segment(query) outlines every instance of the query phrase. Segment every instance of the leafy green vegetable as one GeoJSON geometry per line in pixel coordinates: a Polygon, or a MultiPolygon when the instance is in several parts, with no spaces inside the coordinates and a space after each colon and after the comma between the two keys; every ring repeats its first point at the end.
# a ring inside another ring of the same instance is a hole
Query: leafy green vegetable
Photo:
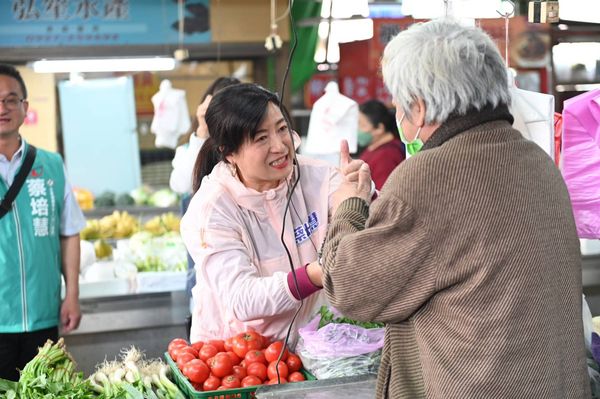
{"type": "Polygon", "coordinates": [[[335,314],[325,305],[320,307],[319,313],[321,317],[318,328],[319,329],[330,323],[341,324],[347,324],[359,326],[368,329],[376,328],[380,328],[384,327],[384,323],[372,322],[362,322],[351,319],[343,316],[339,317],[335,317],[335,314]]]}
{"type": "Polygon", "coordinates": [[[87,381],[84,381],[82,373],[74,371],[75,365],[70,355],[65,349],[62,337],[56,344],[49,340],[39,349],[38,353],[24,368],[17,383],[8,382],[4,380],[0,381],[0,392],[6,392],[5,398],[14,399],[44,399],[49,398],[74,399],[78,398],[85,399],[90,399],[95,397],[87,381]]]}
{"type": "Polygon", "coordinates": [[[153,193],[148,200],[148,204],[152,206],[161,207],[166,207],[175,206],[178,202],[178,195],[169,189],[165,188],[166,189],[161,189],[153,193]]]}

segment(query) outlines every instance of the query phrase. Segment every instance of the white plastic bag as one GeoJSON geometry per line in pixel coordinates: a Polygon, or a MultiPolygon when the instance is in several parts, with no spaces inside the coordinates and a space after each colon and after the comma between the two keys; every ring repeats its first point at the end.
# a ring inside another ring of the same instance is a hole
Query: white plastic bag
{"type": "Polygon", "coordinates": [[[304,327],[299,329],[299,340],[295,351],[301,359],[305,368],[318,379],[322,379],[376,373],[380,363],[385,332],[385,328],[375,328],[369,329],[354,325],[342,323],[330,323],[321,328],[318,328],[321,316],[318,315],[304,327]]]}
{"type": "Polygon", "coordinates": [[[583,324],[585,344],[588,351],[591,351],[592,335],[594,330],[593,325],[593,319],[592,314],[589,307],[584,295],[582,293],[582,310],[583,324]]]}

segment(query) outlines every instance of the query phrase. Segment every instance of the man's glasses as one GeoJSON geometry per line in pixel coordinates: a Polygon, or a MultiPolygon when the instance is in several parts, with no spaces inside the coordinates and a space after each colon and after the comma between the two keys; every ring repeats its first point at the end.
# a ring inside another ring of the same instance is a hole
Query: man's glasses
{"type": "Polygon", "coordinates": [[[27,100],[25,99],[21,99],[16,96],[12,95],[0,100],[0,103],[3,104],[4,108],[8,109],[9,110],[14,110],[18,108],[20,104],[27,100]]]}

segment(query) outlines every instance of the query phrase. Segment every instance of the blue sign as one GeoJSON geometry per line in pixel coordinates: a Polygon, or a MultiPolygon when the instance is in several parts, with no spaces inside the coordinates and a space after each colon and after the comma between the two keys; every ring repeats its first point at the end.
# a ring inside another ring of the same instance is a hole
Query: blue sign
{"type": "MultiPolygon", "coordinates": [[[[178,5],[176,0],[1,0],[0,5],[0,47],[39,47],[84,46],[142,45],[170,44],[177,45],[179,41],[178,5]]],[[[211,42],[211,38],[208,0],[185,0],[183,44],[211,42]]]]}

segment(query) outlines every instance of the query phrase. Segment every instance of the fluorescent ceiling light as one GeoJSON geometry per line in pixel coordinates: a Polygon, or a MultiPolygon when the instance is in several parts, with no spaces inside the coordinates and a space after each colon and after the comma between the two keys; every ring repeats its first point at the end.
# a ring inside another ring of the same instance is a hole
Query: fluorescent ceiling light
{"type": "Polygon", "coordinates": [[[175,68],[176,62],[173,58],[167,57],[142,57],[140,58],[116,58],[94,59],[79,59],[57,60],[43,60],[32,62],[30,66],[37,73],[50,73],[91,72],[110,72],[133,71],[160,71],[171,70],[175,68]]]}

